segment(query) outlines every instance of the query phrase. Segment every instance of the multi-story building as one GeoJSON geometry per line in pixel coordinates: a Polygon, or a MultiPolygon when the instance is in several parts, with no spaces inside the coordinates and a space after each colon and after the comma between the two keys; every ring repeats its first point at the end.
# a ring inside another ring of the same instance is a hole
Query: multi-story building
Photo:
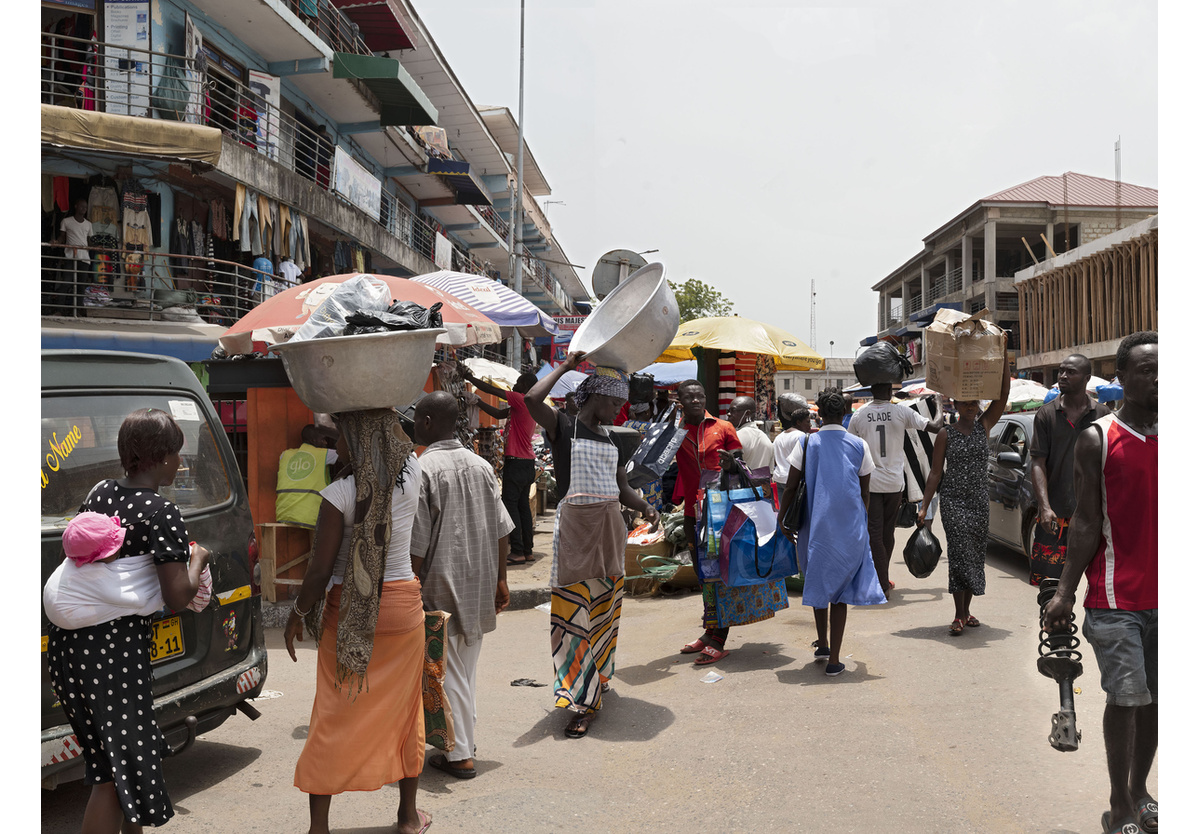
{"type": "Polygon", "coordinates": [[[879,297],[877,331],[860,342],[867,346],[881,339],[892,339],[913,361],[916,377],[924,377],[922,333],[939,308],[948,307],[970,313],[988,309],[994,322],[1010,331],[1010,350],[1018,354],[1022,343],[1016,276],[1020,271],[1157,214],[1158,190],[1075,173],[1058,176],[1043,176],[981,199],[924,237],[923,249],[872,287],[879,297]]]}
{"type": "Polygon", "coordinates": [[[188,360],[207,358],[220,332],[286,280],[364,270],[406,276],[447,269],[488,275],[511,286],[508,232],[512,217],[521,224],[520,285],[524,295],[551,315],[574,315],[589,296],[533,198],[550,192],[526,142],[524,195],[515,200],[516,126],[506,108],[476,108],[409,2],[364,4],[335,0],[291,0],[249,5],[241,0],[60,0],[42,3],[42,156],[43,346],[122,348],[164,353],[188,360]],[[63,220],[82,198],[94,226],[83,270],[55,244],[63,220]]]}
{"type": "Polygon", "coordinates": [[[778,371],[775,375],[775,390],[777,396],[786,393],[797,393],[805,398],[813,404],[818,394],[826,387],[836,387],[845,390],[859,387],[853,368],[853,357],[825,357],[825,369],[804,371],[778,371]]]}

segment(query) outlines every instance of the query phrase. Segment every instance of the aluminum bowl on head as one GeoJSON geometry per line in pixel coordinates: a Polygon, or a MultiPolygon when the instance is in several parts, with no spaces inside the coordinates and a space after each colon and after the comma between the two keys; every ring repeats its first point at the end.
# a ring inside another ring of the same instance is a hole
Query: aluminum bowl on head
{"type": "Polygon", "coordinates": [[[584,351],[591,364],[635,372],[654,362],[675,337],[679,326],[679,312],[676,299],[665,278],[662,263],[653,263],[637,270],[605,297],[576,331],[569,346],[569,352],[584,351]]]}
{"type": "Polygon", "coordinates": [[[404,408],[421,394],[433,363],[437,337],[447,331],[442,328],[321,338],[273,345],[269,348],[280,356],[293,387],[304,404],[314,412],[331,413],[393,407],[404,408]]]}

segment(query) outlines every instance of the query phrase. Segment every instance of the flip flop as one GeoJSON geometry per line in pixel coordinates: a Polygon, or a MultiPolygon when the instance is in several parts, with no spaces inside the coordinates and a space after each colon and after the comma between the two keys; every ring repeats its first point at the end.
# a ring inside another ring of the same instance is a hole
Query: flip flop
{"type": "Polygon", "coordinates": [[[702,652],[709,644],[705,642],[703,638],[698,638],[698,639],[684,646],[679,652],[684,654],[702,652]]]}
{"type": "Polygon", "coordinates": [[[1148,795],[1135,802],[1135,809],[1139,815],[1138,824],[1148,834],[1155,834],[1158,830],[1158,808],[1157,801],[1152,797],[1148,795]],[[1155,823],[1152,827],[1146,824],[1150,822],[1155,823]]]}
{"type": "Polygon", "coordinates": [[[708,644],[702,651],[700,656],[693,663],[700,666],[710,665],[728,656],[730,651],[719,649],[708,644]]]}
{"type": "Polygon", "coordinates": [[[517,566],[525,564],[530,560],[518,553],[517,556],[509,555],[506,559],[506,566],[517,566]]]}
{"type": "Polygon", "coordinates": [[[439,755],[429,759],[429,763],[432,767],[452,776],[459,779],[473,779],[477,774],[475,768],[455,768],[444,755],[439,755]]]}
{"type": "Polygon", "coordinates": [[[590,723],[594,717],[594,713],[577,715],[567,726],[565,730],[565,735],[570,738],[582,738],[587,734],[590,723]]]}
{"type": "Polygon", "coordinates": [[[1123,823],[1112,825],[1112,816],[1111,811],[1107,811],[1102,814],[1102,828],[1105,834],[1143,834],[1143,829],[1131,819],[1123,823]]]}
{"type": "Polygon", "coordinates": [[[432,816],[418,809],[418,818],[424,820],[422,827],[418,830],[417,834],[425,834],[431,826],[432,822],[432,816]]]}

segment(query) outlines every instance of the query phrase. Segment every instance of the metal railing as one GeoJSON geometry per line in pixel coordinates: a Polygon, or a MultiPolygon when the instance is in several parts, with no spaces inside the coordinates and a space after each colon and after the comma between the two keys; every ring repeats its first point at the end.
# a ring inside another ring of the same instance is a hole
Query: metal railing
{"type": "Polygon", "coordinates": [[[43,243],[41,261],[42,315],[141,319],[146,321],[203,322],[229,326],[279,289],[287,286],[282,276],[265,274],[242,264],[199,256],[179,255],[89,246],[87,259],[66,258],[63,246],[43,243]]]}
{"type": "Polygon", "coordinates": [[[963,288],[963,270],[961,266],[949,271],[947,278],[947,293],[951,293],[959,291],[963,288]]]}
{"type": "Polygon", "coordinates": [[[360,36],[359,26],[326,0],[283,0],[283,4],[291,11],[323,41],[335,51],[368,55],[372,53],[360,36]],[[315,7],[316,14],[310,14],[315,7]]]}
{"type": "Polygon", "coordinates": [[[921,295],[919,293],[911,295],[904,309],[904,313],[906,316],[910,316],[923,308],[921,295]]]}

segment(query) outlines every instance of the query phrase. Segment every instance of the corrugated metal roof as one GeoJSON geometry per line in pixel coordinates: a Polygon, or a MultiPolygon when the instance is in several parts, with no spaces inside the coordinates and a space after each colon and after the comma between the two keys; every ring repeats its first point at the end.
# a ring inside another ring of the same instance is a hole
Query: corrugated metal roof
{"type": "MultiPolygon", "coordinates": [[[[1064,205],[1064,176],[1066,180],[1066,206],[1113,207],[1117,206],[1116,181],[1067,171],[1066,175],[1043,176],[984,198],[982,202],[1042,202],[1059,207],[1064,205]]],[[[1158,190],[1122,182],[1120,206],[1141,208],[1158,206],[1158,190]]]]}

